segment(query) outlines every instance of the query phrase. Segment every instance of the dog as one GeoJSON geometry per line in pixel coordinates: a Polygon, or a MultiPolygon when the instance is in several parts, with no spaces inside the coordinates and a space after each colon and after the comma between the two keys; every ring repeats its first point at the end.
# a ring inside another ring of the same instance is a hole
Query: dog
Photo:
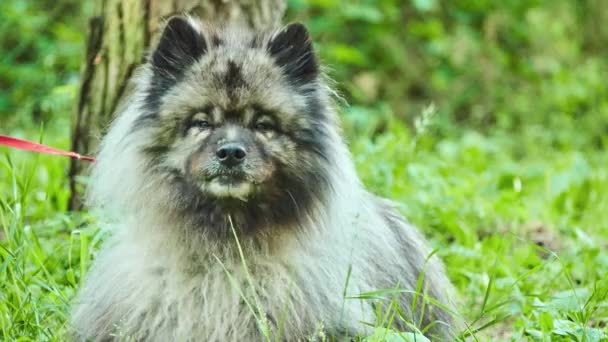
{"type": "Polygon", "coordinates": [[[186,15],[169,18],[155,47],[134,78],[134,87],[101,143],[97,161],[92,170],[88,197],[91,208],[102,215],[112,232],[95,261],[73,305],[71,324],[76,340],[224,341],[346,339],[373,334],[371,326],[380,323],[379,313],[396,312],[389,327],[404,331],[420,330],[433,339],[448,340],[454,337],[455,329],[450,300],[452,288],[440,259],[432,255],[418,229],[407,223],[390,201],[366,192],[357,175],[348,149],[343,139],[331,89],[315,54],[309,31],[297,22],[273,31],[260,32],[234,26],[216,27],[186,15]],[[357,295],[386,289],[384,298],[364,299],[357,295]]]}

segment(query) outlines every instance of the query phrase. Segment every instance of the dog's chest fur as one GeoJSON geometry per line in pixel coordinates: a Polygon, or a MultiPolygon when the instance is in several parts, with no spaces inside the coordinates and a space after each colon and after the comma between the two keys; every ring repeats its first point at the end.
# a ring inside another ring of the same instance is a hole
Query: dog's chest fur
{"type": "MultiPolygon", "coordinates": [[[[356,240],[345,237],[340,241],[326,235],[327,244],[305,245],[296,239],[285,240],[280,250],[250,253],[241,258],[237,249],[229,256],[218,251],[217,246],[201,246],[200,253],[188,253],[185,245],[180,254],[174,252],[180,249],[169,245],[174,243],[159,236],[135,237],[125,231],[126,236],[116,238],[115,246],[99,258],[94,277],[111,278],[117,286],[87,292],[100,297],[99,302],[113,303],[115,317],[107,317],[109,322],[121,321],[113,329],[121,336],[157,340],[188,340],[198,336],[210,341],[259,340],[266,325],[271,336],[299,336],[303,338],[316,334],[328,326],[341,326],[341,330],[332,333],[353,333],[365,331],[360,322],[374,320],[370,303],[344,299],[344,286],[350,270],[348,294],[356,294],[373,288],[363,275],[369,275],[375,270],[360,268],[370,263],[357,263],[357,258],[367,258],[356,245],[346,246],[356,240]],[[354,260],[348,260],[354,255],[346,251],[358,249],[354,260]],[[132,241],[128,245],[120,241],[132,241]]],[[[251,251],[245,244],[244,253],[251,251]]]]}

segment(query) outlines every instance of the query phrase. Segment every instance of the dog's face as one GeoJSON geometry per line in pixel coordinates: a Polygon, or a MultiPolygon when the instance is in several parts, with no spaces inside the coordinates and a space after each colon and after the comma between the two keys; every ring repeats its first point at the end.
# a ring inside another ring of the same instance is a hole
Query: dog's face
{"type": "Polygon", "coordinates": [[[264,109],[251,107],[240,109],[234,113],[215,107],[209,107],[202,110],[195,110],[185,125],[185,138],[181,147],[186,149],[186,153],[176,155],[178,163],[184,166],[183,172],[208,195],[221,199],[235,199],[246,201],[257,192],[271,185],[279,159],[285,164],[289,164],[296,156],[293,141],[282,134],[276,116],[264,109]],[[187,160],[182,159],[187,155],[187,160]]]}
{"type": "Polygon", "coordinates": [[[328,135],[326,130],[330,122],[320,97],[318,67],[308,33],[301,24],[292,24],[280,31],[269,34],[258,34],[242,30],[230,29],[215,31],[205,30],[197,23],[182,17],[174,17],[169,21],[149,62],[153,77],[147,90],[144,113],[136,122],[134,129],[145,131],[151,143],[141,151],[149,160],[150,169],[173,188],[173,198],[183,202],[181,206],[202,217],[217,217],[220,222],[228,213],[240,218],[249,229],[261,224],[285,223],[295,218],[299,210],[305,210],[320,198],[326,184],[328,135]]]}

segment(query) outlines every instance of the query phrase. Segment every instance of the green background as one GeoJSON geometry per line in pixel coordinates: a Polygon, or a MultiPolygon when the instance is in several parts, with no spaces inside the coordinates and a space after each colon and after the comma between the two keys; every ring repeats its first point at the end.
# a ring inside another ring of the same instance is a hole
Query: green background
{"type": "MultiPolygon", "coordinates": [[[[526,1],[455,0],[369,1],[290,0],[287,19],[305,22],[313,34],[318,52],[341,97],[339,101],[345,132],[361,177],[370,190],[398,201],[402,213],[421,228],[447,264],[448,273],[460,292],[460,313],[469,327],[468,332],[480,340],[523,340],[604,341],[608,339],[608,154],[608,22],[608,3],[600,0],[526,1]]],[[[69,303],[104,236],[87,212],[67,213],[67,159],[0,148],[0,340],[60,340],[65,327],[69,303]]],[[[70,118],[74,110],[87,21],[93,7],[76,0],[37,1],[5,0],[0,1],[0,133],[38,140],[62,148],[69,148],[70,118]]],[[[382,327],[381,317],[373,324],[382,327]]]]}

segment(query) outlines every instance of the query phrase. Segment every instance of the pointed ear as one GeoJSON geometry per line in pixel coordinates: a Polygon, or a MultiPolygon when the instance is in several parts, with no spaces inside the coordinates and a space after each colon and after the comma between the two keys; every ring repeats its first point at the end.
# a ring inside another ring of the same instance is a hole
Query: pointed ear
{"type": "Polygon", "coordinates": [[[304,25],[300,23],[291,23],[273,36],[268,45],[268,50],[275,60],[277,64],[282,67],[286,75],[298,84],[305,84],[315,79],[318,75],[319,69],[316,57],[312,46],[312,42],[308,31],[304,25]]]}
{"type": "Polygon", "coordinates": [[[151,63],[155,68],[156,71],[163,71],[175,77],[181,75],[186,67],[192,64],[207,51],[207,45],[204,37],[200,31],[191,23],[187,17],[181,16],[174,16],[169,19],[163,31],[158,44],[151,57],[151,63]]]}

